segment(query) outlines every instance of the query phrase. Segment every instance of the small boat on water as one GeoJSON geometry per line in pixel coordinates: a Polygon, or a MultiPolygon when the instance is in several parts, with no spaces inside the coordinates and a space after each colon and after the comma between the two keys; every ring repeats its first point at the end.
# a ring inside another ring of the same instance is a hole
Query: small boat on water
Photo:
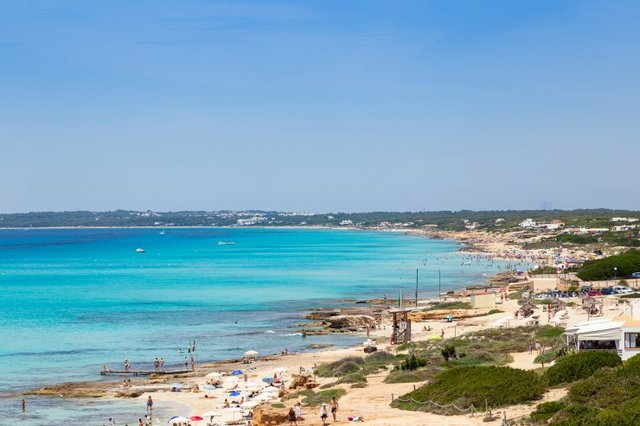
{"type": "Polygon", "coordinates": [[[471,262],[462,262],[461,265],[466,266],[471,265],[471,262]]]}
{"type": "Polygon", "coordinates": [[[233,245],[236,243],[232,241],[218,241],[218,243],[217,244],[222,246],[223,245],[233,245]]]}
{"type": "Polygon", "coordinates": [[[141,248],[137,248],[136,251],[136,253],[145,253],[145,249],[141,248]]]}

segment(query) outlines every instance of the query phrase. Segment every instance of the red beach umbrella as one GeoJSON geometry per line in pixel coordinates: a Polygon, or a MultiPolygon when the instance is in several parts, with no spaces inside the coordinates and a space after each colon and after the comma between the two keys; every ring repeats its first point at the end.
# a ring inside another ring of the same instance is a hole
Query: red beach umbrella
{"type": "Polygon", "coordinates": [[[199,416],[192,416],[191,415],[190,420],[195,421],[200,421],[204,420],[203,417],[199,416]]]}

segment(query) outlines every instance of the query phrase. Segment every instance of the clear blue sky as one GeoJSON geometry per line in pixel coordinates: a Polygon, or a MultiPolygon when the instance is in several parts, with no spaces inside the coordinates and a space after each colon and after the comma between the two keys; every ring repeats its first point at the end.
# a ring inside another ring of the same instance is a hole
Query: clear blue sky
{"type": "Polygon", "coordinates": [[[147,209],[160,210],[250,208],[308,211],[429,210],[450,209],[525,209],[551,205],[555,208],[603,207],[640,209],[640,1],[486,0],[356,1],[352,0],[284,1],[199,0],[49,1],[4,0],[0,13],[0,211],[147,209]]]}

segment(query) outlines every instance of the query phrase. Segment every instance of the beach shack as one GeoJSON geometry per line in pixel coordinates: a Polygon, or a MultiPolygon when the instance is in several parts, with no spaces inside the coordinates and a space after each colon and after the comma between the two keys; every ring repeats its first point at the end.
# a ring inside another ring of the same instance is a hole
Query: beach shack
{"type": "Polygon", "coordinates": [[[411,312],[411,309],[404,309],[401,308],[389,310],[392,315],[392,327],[391,344],[399,344],[406,343],[411,341],[411,321],[408,317],[409,312],[411,312]]]}
{"type": "Polygon", "coordinates": [[[622,315],[609,319],[603,319],[593,320],[575,325],[566,329],[564,335],[565,341],[569,348],[573,348],[577,352],[597,350],[603,350],[617,353],[624,361],[640,353],[640,303],[636,302],[632,305],[625,307],[622,315]]]}
{"type": "Polygon", "coordinates": [[[487,292],[482,293],[470,294],[470,301],[472,308],[476,309],[489,308],[496,308],[496,297],[495,293],[487,292]]]}

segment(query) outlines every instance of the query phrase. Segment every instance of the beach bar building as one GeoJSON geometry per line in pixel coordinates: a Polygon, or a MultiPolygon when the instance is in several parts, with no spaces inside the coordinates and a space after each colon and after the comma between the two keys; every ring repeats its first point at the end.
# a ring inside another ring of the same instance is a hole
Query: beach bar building
{"type": "Polygon", "coordinates": [[[596,350],[604,350],[617,353],[624,360],[628,359],[640,353],[640,303],[636,302],[632,305],[626,306],[622,315],[611,319],[603,319],[580,323],[566,329],[564,335],[565,341],[570,348],[574,348],[576,352],[596,350]]]}

